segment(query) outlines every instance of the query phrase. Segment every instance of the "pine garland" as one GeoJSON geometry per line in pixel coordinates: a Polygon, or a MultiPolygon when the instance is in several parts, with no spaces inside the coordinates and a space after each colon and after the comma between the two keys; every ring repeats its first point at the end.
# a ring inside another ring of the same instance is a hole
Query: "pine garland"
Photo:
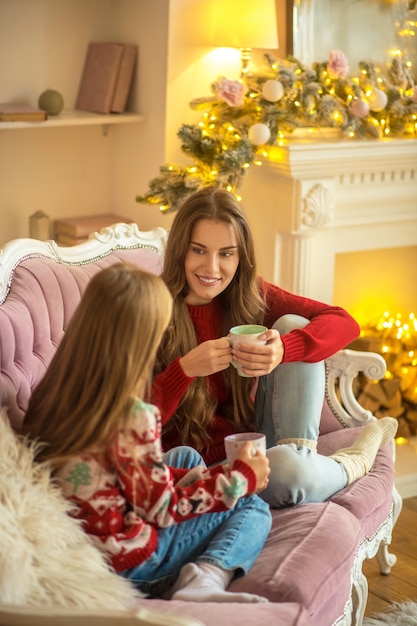
{"type": "Polygon", "coordinates": [[[282,145],[296,129],[301,127],[338,128],[345,140],[390,137],[417,138],[417,89],[407,65],[398,57],[394,58],[385,76],[371,63],[362,61],[357,76],[348,77],[348,62],[342,51],[331,51],[327,61],[313,64],[310,69],[293,57],[279,60],[265,54],[266,68],[245,77],[245,82],[220,79],[211,86],[214,95],[193,100],[190,104],[191,109],[202,112],[202,120],[197,124],[183,124],[177,134],[181,142],[181,149],[193,162],[191,166],[163,165],[160,169],[160,175],[152,180],[146,193],[135,198],[137,202],[159,206],[162,212],[175,211],[187,196],[203,186],[213,185],[235,192],[239,189],[248,168],[262,156],[268,158],[269,150],[275,145],[282,145]]]}

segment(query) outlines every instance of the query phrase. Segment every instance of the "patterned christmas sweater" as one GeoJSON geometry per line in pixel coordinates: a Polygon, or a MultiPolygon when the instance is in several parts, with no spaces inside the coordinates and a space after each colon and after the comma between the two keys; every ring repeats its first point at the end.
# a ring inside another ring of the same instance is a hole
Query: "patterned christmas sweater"
{"type": "Polygon", "coordinates": [[[255,491],[256,477],[251,467],[242,461],[236,460],[231,471],[225,472],[221,465],[208,469],[201,466],[189,470],[169,467],[162,462],[160,413],[156,407],[136,399],[132,411],[131,427],[117,435],[112,445],[103,453],[92,450],[74,457],[58,471],[57,478],[65,496],[75,504],[73,515],[82,521],[85,529],[95,543],[106,555],[117,572],[134,567],[145,561],[156,549],[158,542],[158,529],[167,527],[206,513],[225,511],[234,508],[239,498],[255,491]]]}

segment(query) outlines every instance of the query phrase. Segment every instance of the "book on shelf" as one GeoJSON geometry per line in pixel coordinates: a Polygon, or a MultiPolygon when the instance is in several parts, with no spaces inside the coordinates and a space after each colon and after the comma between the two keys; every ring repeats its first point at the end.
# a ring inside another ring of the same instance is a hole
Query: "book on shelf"
{"type": "Polygon", "coordinates": [[[108,213],[106,214],[92,215],[56,220],[54,226],[55,234],[55,238],[60,242],[65,240],[66,245],[74,245],[88,238],[88,235],[93,232],[99,231],[103,228],[118,223],[131,223],[132,219],[123,217],[115,214],[108,213]]]}
{"type": "Polygon", "coordinates": [[[47,118],[47,112],[43,110],[24,103],[2,103],[0,106],[0,121],[30,121],[28,122],[45,121],[47,118]]]}
{"type": "Polygon", "coordinates": [[[97,42],[91,42],[88,47],[80,84],[76,105],[77,109],[91,112],[107,114],[113,112],[124,112],[125,110],[135,68],[137,55],[137,45],[128,44],[97,42]]]}
{"type": "Polygon", "coordinates": [[[138,48],[136,45],[128,44],[123,44],[123,50],[112,102],[111,107],[111,112],[118,113],[123,113],[126,109],[129,94],[133,78],[134,71],[137,60],[138,48]]]}

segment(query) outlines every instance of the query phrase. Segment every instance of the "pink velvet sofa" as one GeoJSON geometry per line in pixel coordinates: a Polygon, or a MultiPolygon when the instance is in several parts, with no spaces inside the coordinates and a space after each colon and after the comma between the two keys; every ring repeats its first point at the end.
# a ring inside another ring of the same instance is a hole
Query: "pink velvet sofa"
{"type": "MultiPolygon", "coordinates": [[[[232,582],[231,589],[262,594],[271,601],[267,604],[207,604],[145,600],[146,607],[168,616],[186,616],[205,626],[269,624],[291,626],[361,626],[367,598],[367,583],[361,569],[364,559],[377,556],[382,573],[388,574],[396,558],[388,552],[392,530],[401,508],[401,499],[394,486],[393,445],[388,444],[381,449],[369,474],[325,502],[273,511],[273,527],[263,550],[248,576],[232,582]]],[[[43,375],[91,276],[100,269],[121,260],[129,261],[156,273],[160,272],[167,233],[161,228],[141,233],[136,225],[118,224],[91,235],[87,242],[73,247],[59,248],[54,241],[45,242],[29,239],[19,239],[6,244],[0,252],[0,405],[6,406],[12,427],[19,430],[31,391],[43,375]]],[[[384,359],[374,354],[343,350],[327,360],[327,388],[318,447],[320,452],[327,455],[351,443],[361,425],[375,417],[359,405],[352,392],[352,382],[360,370],[373,379],[382,378],[385,368],[384,359]]]]}

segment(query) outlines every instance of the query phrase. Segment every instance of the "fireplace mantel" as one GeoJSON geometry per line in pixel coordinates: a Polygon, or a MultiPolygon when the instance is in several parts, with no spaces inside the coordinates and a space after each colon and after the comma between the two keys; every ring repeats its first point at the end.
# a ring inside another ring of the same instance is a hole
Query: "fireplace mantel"
{"type": "Polygon", "coordinates": [[[293,292],[332,303],[335,260],[335,255],[339,253],[417,245],[417,139],[385,139],[361,141],[336,140],[326,141],[305,141],[295,140],[274,149],[270,160],[264,162],[261,167],[252,167],[243,186],[244,205],[254,233],[260,272],[266,278],[293,292]]]}
{"type": "Polygon", "coordinates": [[[274,164],[282,174],[294,178],[300,178],[323,173],[324,168],[326,174],[339,175],[347,171],[364,172],[369,172],[370,159],[372,163],[372,168],[380,171],[392,166],[395,171],[417,165],[417,140],[411,139],[384,139],[380,140],[354,141],[341,140],[336,142],[316,141],[294,141],[285,145],[274,147],[271,153],[274,164]]]}

